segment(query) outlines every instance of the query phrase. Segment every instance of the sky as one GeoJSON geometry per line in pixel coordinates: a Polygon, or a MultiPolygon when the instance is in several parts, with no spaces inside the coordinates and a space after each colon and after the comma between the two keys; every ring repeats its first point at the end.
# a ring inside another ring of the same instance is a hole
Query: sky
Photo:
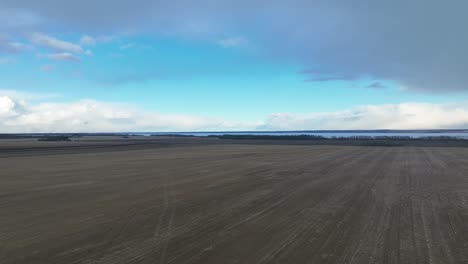
{"type": "Polygon", "coordinates": [[[468,15],[468,2],[463,0],[438,1],[434,0],[395,1],[353,0],[307,0],[273,1],[251,0],[223,1],[93,0],[0,0],[0,133],[168,131],[309,130],[332,129],[425,129],[468,128],[468,15]]]}

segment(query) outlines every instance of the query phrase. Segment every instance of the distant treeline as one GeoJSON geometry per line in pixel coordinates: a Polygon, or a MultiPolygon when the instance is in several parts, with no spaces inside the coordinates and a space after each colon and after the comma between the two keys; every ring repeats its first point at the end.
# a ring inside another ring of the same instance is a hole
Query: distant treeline
{"type": "Polygon", "coordinates": [[[245,135],[225,134],[223,135],[208,135],[209,138],[229,139],[236,140],[327,140],[327,138],[322,136],[316,135],[252,135],[245,135]]]}
{"type": "Polygon", "coordinates": [[[279,136],[269,135],[245,135],[226,134],[222,135],[212,135],[207,137],[234,141],[241,140],[251,141],[258,140],[257,143],[265,142],[264,143],[276,141],[282,144],[299,144],[322,145],[338,145],[361,146],[377,146],[388,147],[411,146],[462,147],[468,147],[468,139],[458,138],[446,136],[410,137],[408,136],[362,136],[340,137],[326,137],[315,135],[283,135],[279,136]]]}
{"type": "Polygon", "coordinates": [[[57,137],[64,136],[72,138],[70,137],[80,137],[85,135],[86,134],[78,133],[40,133],[34,134],[30,133],[32,134],[0,134],[0,139],[11,139],[28,138],[32,138],[51,137],[57,137]]]}
{"type": "Polygon", "coordinates": [[[155,136],[172,137],[200,137],[202,136],[198,136],[189,134],[180,134],[171,133],[167,134],[151,134],[151,136],[155,136]]]}
{"type": "Polygon", "coordinates": [[[56,135],[58,136],[42,136],[38,138],[38,141],[71,141],[70,137],[68,136],[56,135]]]}
{"type": "Polygon", "coordinates": [[[239,140],[454,140],[456,141],[465,139],[447,136],[436,136],[420,137],[398,136],[360,136],[338,137],[326,137],[318,135],[258,135],[252,134],[248,135],[244,134],[240,135],[232,134],[225,134],[223,135],[210,135],[207,137],[214,138],[224,139],[239,140]]]}

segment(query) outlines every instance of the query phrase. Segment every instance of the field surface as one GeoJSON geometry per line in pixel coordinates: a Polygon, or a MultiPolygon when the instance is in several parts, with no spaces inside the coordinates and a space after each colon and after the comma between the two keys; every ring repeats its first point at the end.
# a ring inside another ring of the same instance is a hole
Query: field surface
{"type": "Polygon", "coordinates": [[[406,263],[410,264],[427,263],[468,263],[468,148],[321,146],[266,144],[228,144],[183,139],[181,143],[167,141],[129,144],[110,139],[109,141],[51,142],[0,141],[0,263],[31,263],[38,264],[67,263],[173,263],[177,264],[192,263],[214,264],[235,263],[406,263]]]}

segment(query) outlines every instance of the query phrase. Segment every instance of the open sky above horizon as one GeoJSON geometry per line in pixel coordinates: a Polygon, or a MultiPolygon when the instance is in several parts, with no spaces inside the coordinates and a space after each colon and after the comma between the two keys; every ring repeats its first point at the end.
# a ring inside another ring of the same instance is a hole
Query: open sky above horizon
{"type": "Polygon", "coordinates": [[[259,1],[180,1],[123,0],[119,1],[0,0],[0,132],[90,132],[159,131],[294,130],[343,129],[419,129],[468,128],[468,16],[468,2],[459,0],[443,1],[377,1],[365,0],[343,1],[259,1]]]}

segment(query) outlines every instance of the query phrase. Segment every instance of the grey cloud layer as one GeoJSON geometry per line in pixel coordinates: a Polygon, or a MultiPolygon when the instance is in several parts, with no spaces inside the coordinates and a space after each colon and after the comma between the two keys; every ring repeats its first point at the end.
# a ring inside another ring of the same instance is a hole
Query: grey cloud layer
{"type": "Polygon", "coordinates": [[[53,27],[58,25],[80,31],[117,31],[122,30],[149,31],[193,37],[219,38],[225,36],[244,36],[275,58],[293,58],[302,61],[310,76],[305,79],[321,81],[331,76],[350,79],[365,75],[398,81],[408,89],[439,92],[468,90],[468,31],[466,27],[468,23],[468,0],[418,0],[410,1],[402,0],[386,1],[364,0],[343,1],[335,0],[248,1],[244,0],[230,1],[217,1],[203,0],[199,1],[177,0],[172,1],[126,0],[117,1],[103,0],[62,1],[56,0],[1,0],[0,5],[14,10],[26,20],[17,22],[30,26],[35,20],[41,28],[53,27]]]}

